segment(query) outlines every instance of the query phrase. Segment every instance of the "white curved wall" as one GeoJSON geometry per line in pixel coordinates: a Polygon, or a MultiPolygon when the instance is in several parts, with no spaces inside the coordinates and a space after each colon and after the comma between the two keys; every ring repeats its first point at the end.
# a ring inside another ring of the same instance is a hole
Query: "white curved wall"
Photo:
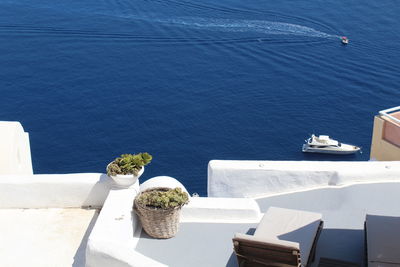
{"type": "Polygon", "coordinates": [[[141,226],[136,215],[132,210],[133,202],[138,192],[136,187],[126,189],[115,189],[111,190],[97,220],[89,238],[86,250],[86,267],[93,267],[105,266],[110,267],[165,267],[165,265],[154,260],[140,253],[135,251],[136,246],[141,232],[141,226]]]}
{"type": "Polygon", "coordinates": [[[182,191],[186,192],[190,199],[190,195],[184,185],[174,178],[173,177],[165,176],[157,176],[147,180],[141,184],[140,185],[140,191],[144,191],[150,188],[158,187],[173,188],[171,189],[178,187],[182,189],[182,191]]]}
{"type": "Polygon", "coordinates": [[[5,174],[22,174],[26,175],[33,174],[31,158],[30,146],[29,141],[29,134],[25,132],[22,126],[19,122],[0,121],[0,175],[5,174]]]}
{"type": "Polygon", "coordinates": [[[400,181],[400,162],[393,161],[387,162],[334,162],[312,161],[244,161],[214,160],[209,162],[208,171],[208,195],[211,197],[255,197],[287,192],[314,188],[324,186],[340,186],[355,183],[363,183],[385,181],[400,181]]]}

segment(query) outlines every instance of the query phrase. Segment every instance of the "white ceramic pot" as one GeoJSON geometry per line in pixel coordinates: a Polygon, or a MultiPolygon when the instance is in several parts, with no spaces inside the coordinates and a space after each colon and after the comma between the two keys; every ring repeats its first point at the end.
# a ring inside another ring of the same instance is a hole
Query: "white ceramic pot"
{"type": "MultiPolygon", "coordinates": [[[[120,188],[127,188],[136,183],[139,177],[143,174],[144,170],[144,167],[142,167],[137,176],[136,176],[132,174],[126,175],[122,175],[110,176],[114,181],[115,185],[120,188]]],[[[108,170],[108,165],[107,168],[108,170]]]]}

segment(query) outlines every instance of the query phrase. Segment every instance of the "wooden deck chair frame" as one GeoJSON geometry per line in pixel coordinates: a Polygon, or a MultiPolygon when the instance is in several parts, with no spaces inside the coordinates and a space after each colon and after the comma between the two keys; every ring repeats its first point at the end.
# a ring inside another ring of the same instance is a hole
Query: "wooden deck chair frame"
{"type": "MultiPolygon", "coordinates": [[[[271,243],[254,241],[247,240],[239,238],[233,238],[234,250],[237,256],[239,267],[263,267],[267,266],[274,267],[301,267],[301,251],[297,248],[279,245],[271,243]]],[[[319,237],[323,227],[323,221],[321,221],[318,228],[310,253],[306,266],[309,266],[315,259],[316,248],[319,237]]]]}

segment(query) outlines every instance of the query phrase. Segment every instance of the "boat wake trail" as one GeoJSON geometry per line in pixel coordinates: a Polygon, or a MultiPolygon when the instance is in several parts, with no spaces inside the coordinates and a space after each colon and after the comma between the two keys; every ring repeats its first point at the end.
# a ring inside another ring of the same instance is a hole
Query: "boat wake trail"
{"type": "Polygon", "coordinates": [[[304,44],[320,42],[334,38],[338,38],[338,36],[319,31],[313,28],[296,24],[259,20],[222,19],[216,18],[199,18],[195,17],[163,18],[148,16],[99,14],[98,15],[110,17],[118,17],[133,23],[142,23],[153,26],[157,25],[162,28],[167,27],[175,27],[182,28],[182,31],[172,31],[163,29],[160,33],[155,27],[145,33],[126,29],[124,32],[109,32],[101,30],[87,29],[70,29],[62,27],[50,26],[42,26],[25,24],[7,25],[0,25],[0,36],[5,34],[29,37],[29,36],[36,37],[52,36],[53,38],[96,39],[104,41],[113,40],[117,40],[135,43],[187,44],[212,44],[235,43],[266,42],[273,44],[296,44],[300,43],[304,44]],[[245,33],[240,35],[209,35],[199,34],[194,31],[211,31],[223,33],[236,32],[245,33]],[[188,33],[187,29],[195,30],[190,34],[188,33]],[[298,36],[303,38],[294,38],[291,36],[298,36]]]}
{"type": "MultiPolygon", "coordinates": [[[[305,26],[281,22],[277,22],[260,20],[248,20],[226,19],[218,19],[185,17],[187,18],[161,19],[151,19],[152,21],[168,25],[181,27],[185,27],[202,30],[208,30],[226,32],[249,32],[260,33],[268,35],[293,35],[309,37],[324,38],[338,38],[338,35],[333,35],[305,26]]],[[[147,18],[137,18],[141,19],[150,20],[147,18]]]]}
{"type": "Polygon", "coordinates": [[[25,23],[0,25],[0,37],[4,35],[14,35],[35,38],[47,37],[56,38],[72,38],[79,41],[84,39],[104,41],[118,40],[122,42],[139,43],[184,44],[225,44],[259,42],[267,42],[271,44],[280,45],[325,43],[340,37],[329,33],[337,32],[334,28],[315,20],[267,11],[237,9],[211,5],[198,4],[185,0],[160,0],[144,1],[143,5],[129,1],[118,1],[110,0],[111,4],[100,5],[96,10],[76,9],[73,4],[66,13],[57,6],[51,5],[28,7],[29,13],[44,14],[45,18],[49,11],[52,15],[60,13],[60,21],[55,20],[53,24],[49,26],[48,22],[31,24],[29,20],[25,23]],[[173,13],[159,14],[160,5],[172,7],[173,13]],[[105,28],[103,24],[93,23],[87,23],[87,18],[102,21],[110,21],[105,28]],[[185,13],[178,14],[194,14],[201,11],[203,15],[187,16],[175,16],[183,8],[185,13]],[[71,24],[64,24],[72,18],[76,19],[77,23],[71,24]],[[75,25],[76,28],[66,28],[67,25],[75,25]]]}

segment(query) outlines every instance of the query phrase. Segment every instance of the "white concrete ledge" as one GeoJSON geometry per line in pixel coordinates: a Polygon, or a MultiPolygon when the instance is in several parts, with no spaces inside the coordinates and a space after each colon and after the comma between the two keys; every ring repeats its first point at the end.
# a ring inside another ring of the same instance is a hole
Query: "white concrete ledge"
{"type": "Polygon", "coordinates": [[[101,207],[103,204],[112,185],[111,179],[104,174],[96,173],[82,173],[78,174],[72,174],[32,175],[0,175],[0,208],[70,208],[90,206],[95,207],[101,207]]]}
{"type": "Polygon", "coordinates": [[[19,122],[0,121],[0,175],[8,174],[29,175],[33,174],[30,146],[29,139],[29,134],[25,132],[22,126],[19,122]]]}
{"type": "Polygon", "coordinates": [[[135,251],[135,248],[140,237],[141,229],[137,216],[132,210],[134,199],[138,191],[138,187],[133,188],[116,190],[111,190],[103,207],[89,238],[86,253],[86,267],[93,267],[103,266],[114,267],[161,267],[166,265],[162,264],[135,251]]]}
{"type": "Polygon", "coordinates": [[[183,207],[181,217],[181,222],[222,222],[227,223],[231,222],[236,223],[258,223],[262,216],[259,206],[255,200],[248,198],[222,198],[200,197],[192,197],[189,203],[183,207]]]}
{"type": "Polygon", "coordinates": [[[312,161],[244,161],[214,160],[209,162],[208,171],[208,195],[211,197],[255,197],[315,188],[323,186],[342,186],[357,183],[364,183],[380,181],[400,181],[400,162],[393,161],[387,162],[334,162],[312,161]]]}

